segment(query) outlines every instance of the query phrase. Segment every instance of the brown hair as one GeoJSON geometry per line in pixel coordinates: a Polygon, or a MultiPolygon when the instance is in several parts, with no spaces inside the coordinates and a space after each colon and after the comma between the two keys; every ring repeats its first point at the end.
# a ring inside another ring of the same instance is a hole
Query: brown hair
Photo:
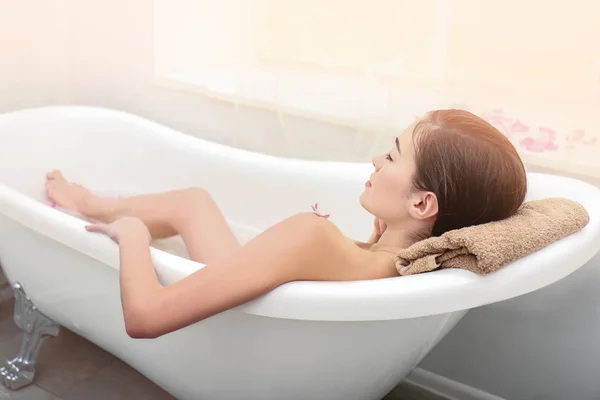
{"type": "Polygon", "coordinates": [[[432,111],[416,124],[413,135],[417,171],[413,177],[413,185],[417,190],[432,191],[438,198],[438,214],[431,233],[432,236],[439,236],[448,231],[478,224],[504,219],[514,214],[522,204],[526,195],[527,185],[525,168],[514,146],[500,131],[483,119],[467,111],[452,109],[432,111]]]}

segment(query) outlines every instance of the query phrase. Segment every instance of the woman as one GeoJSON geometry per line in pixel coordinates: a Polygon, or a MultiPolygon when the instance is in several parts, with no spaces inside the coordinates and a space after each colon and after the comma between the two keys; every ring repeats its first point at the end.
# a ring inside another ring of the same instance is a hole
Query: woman
{"type": "Polygon", "coordinates": [[[515,213],[524,200],[526,189],[526,172],[514,146],[494,127],[479,117],[463,110],[437,110],[429,113],[421,120],[410,126],[397,138],[389,153],[373,159],[374,170],[360,198],[361,205],[375,217],[375,228],[367,244],[346,239],[333,223],[315,213],[302,213],[292,216],[269,228],[242,247],[235,238],[219,208],[204,190],[196,188],[119,199],[98,197],[83,187],[69,182],[57,171],[48,173],[46,187],[49,197],[59,205],[103,222],[87,226],[88,231],[105,234],[119,244],[121,297],[127,333],[134,338],[156,338],[254,299],[287,282],[301,280],[365,280],[399,276],[393,261],[394,253],[432,235],[437,236],[450,230],[506,218],[515,213]],[[152,238],[164,238],[180,234],[192,259],[208,265],[183,279],[164,288],[154,273],[149,247],[152,238]]]}

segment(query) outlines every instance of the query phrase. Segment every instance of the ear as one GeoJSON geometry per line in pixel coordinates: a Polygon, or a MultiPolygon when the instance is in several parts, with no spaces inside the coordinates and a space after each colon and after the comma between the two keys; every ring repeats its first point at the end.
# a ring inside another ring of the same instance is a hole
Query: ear
{"type": "Polygon", "coordinates": [[[420,220],[426,220],[437,216],[439,209],[437,196],[432,192],[417,192],[412,194],[410,200],[411,202],[409,210],[410,215],[414,218],[420,220]]]}

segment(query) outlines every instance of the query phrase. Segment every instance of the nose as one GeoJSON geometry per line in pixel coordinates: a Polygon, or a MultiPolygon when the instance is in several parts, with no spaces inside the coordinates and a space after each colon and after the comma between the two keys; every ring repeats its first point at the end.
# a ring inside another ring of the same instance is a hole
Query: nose
{"type": "Polygon", "coordinates": [[[376,156],[372,158],[372,163],[376,171],[377,171],[381,168],[382,162],[382,156],[376,156]]]}

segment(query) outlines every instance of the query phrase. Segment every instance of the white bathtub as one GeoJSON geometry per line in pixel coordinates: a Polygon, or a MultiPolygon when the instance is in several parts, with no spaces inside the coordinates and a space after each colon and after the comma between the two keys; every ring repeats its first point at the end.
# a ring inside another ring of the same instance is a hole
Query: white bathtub
{"type": "MultiPolygon", "coordinates": [[[[368,165],[283,159],[252,153],[200,140],[126,113],[87,107],[48,107],[0,115],[0,259],[10,282],[19,282],[40,312],[117,356],[180,399],[380,399],[400,382],[471,308],[532,292],[567,276],[589,260],[600,248],[600,190],[575,180],[530,174],[530,199],[561,195],[578,200],[588,208],[592,222],[582,231],[486,277],[458,270],[363,282],[295,282],[281,286],[264,297],[155,340],[135,340],[128,337],[124,328],[118,285],[118,248],[108,238],[84,232],[85,222],[43,204],[44,173],[58,167],[69,178],[100,191],[136,193],[160,191],[198,185],[211,192],[244,242],[261,230],[294,213],[308,211],[316,201],[351,238],[367,239],[372,226],[372,217],[361,208],[358,199],[373,166],[368,165]]],[[[203,266],[155,248],[151,251],[160,280],[167,285],[203,266]]]]}

